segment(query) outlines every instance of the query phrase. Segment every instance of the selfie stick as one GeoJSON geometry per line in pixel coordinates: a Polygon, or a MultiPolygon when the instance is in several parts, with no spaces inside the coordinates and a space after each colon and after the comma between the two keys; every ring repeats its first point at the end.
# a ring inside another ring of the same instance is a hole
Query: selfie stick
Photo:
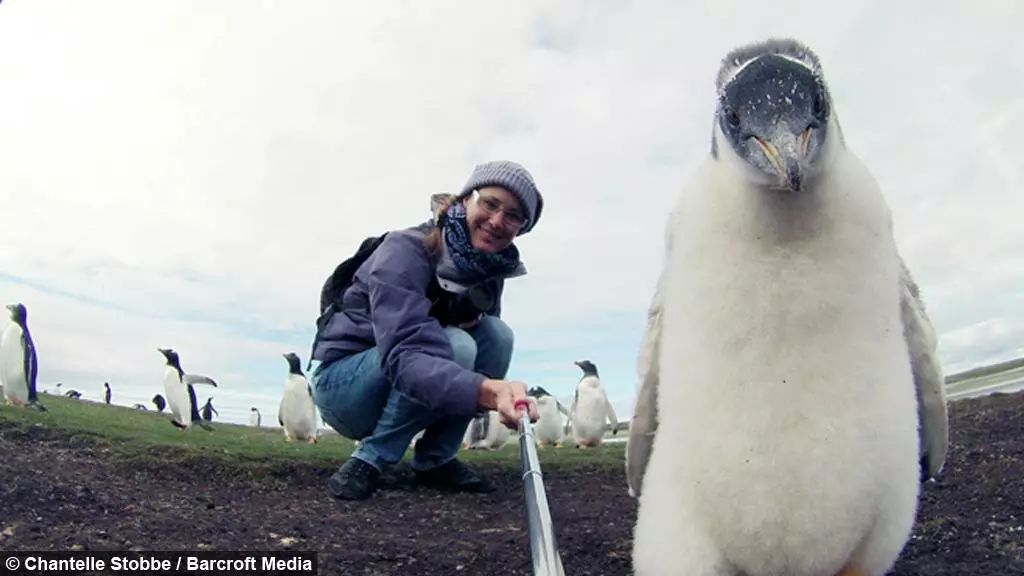
{"type": "Polygon", "coordinates": [[[520,400],[515,403],[516,410],[520,412],[519,437],[527,515],[529,536],[534,572],[535,576],[565,576],[558,552],[541,471],[528,410],[529,404],[527,400],[520,400]]]}

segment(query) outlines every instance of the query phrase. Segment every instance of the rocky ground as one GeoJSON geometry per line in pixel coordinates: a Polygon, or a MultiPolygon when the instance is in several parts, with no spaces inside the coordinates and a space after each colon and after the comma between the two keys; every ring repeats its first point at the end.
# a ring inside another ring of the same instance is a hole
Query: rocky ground
{"type": "MultiPolygon", "coordinates": [[[[323,488],[333,469],[301,465],[252,469],[222,462],[155,452],[126,460],[102,443],[38,428],[22,428],[0,421],[0,548],[10,550],[279,550],[316,550],[321,574],[531,574],[521,482],[516,468],[494,465],[480,466],[500,488],[490,495],[446,495],[416,487],[407,468],[399,468],[387,476],[387,486],[367,502],[336,502],[323,488]]],[[[916,529],[893,574],[940,576],[1024,574],[1024,393],[961,401],[951,405],[951,450],[940,480],[925,484],[916,529]]],[[[631,532],[638,508],[626,494],[622,467],[545,469],[545,479],[566,575],[630,574],[631,532]]]]}

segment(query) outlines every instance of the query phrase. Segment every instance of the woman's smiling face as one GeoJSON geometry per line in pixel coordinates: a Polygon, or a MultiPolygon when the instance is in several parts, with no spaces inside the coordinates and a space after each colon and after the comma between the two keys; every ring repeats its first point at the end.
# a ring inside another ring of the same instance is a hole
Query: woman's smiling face
{"type": "Polygon", "coordinates": [[[496,186],[488,186],[473,192],[463,200],[467,213],[467,222],[472,246],[478,250],[491,253],[497,253],[508,247],[522,228],[526,225],[525,213],[516,196],[504,188],[496,186]]]}

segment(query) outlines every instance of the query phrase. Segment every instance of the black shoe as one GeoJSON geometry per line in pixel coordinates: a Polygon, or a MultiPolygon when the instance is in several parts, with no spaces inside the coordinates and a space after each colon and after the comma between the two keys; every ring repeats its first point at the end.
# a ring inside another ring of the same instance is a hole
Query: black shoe
{"type": "Polygon", "coordinates": [[[441,490],[457,492],[488,493],[495,490],[494,486],[484,477],[476,473],[457,459],[453,459],[438,467],[429,470],[416,472],[419,482],[424,485],[441,490]]]}
{"type": "Polygon", "coordinates": [[[333,496],[345,500],[361,500],[370,496],[375,489],[380,474],[378,470],[370,464],[352,456],[331,477],[328,482],[328,489],[333,496]]]}

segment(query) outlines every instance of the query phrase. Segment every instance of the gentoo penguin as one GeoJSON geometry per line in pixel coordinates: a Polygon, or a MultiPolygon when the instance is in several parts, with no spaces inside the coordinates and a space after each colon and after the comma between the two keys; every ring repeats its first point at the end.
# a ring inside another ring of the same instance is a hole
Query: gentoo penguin
{"type": "Polygon", "coordinates": [[[618,429],[617,417],[600,381],[596,365],[588,360],[574,362],[583,371],[583,375],[576,388],[564,431],[567,435],[571,429],[577,447],[596,447],[601,445],[605,431],[605,421],[610,421],[613,434],[617,433],[618,429]]]}
{"type": "Polygon", "coordinates": [[[106,404],[110,404],[112,395],[111,389],[109,383],[105,381],[104,385],[105,387],[104,400],[106,404]]]}
{"type": "Polygon", "coordinates": [[[79,399],[83,396],[82,395],[79,391],[73,389],[69,389],[71,390],[66,391],[64,395],[69,398],[74,399],[79,399]]]}
{"type": "Polygon", "coordinates": [[[509,428],[502,424],[497,411],[489,410],[471,420],[464,438],[464,443],[468,449],[478,449],[497,450],[501,448],[508,442],[510,435],[509,428]]]}
{"type": "Polygon", "coordinates": [[[148,409],[144,404],[138,403],[136,403],[132,405],[134,409],[145,411],[148,411],[148,409]]]}
{"type": "Polygon", "coordinates": [[[210,428],[203,422],[198,410],[196,396],[193,384],[207,384],[217,387],[215,381],[205,376],[186,374],[181,367],[178,354],[172,349],[157,349],[166,359],[166,365],[164,379],[164,384],[168,407],[172,417],[171,423],[183,431],[187,430],[193,422],[210,431],[210,428]]]}
{"type": "Polygon", "coordinates": [[[664,268],[649,318],[636,418],[631,428],[629,478],[640,497],[632,554],[637,576],[671,573],[683,565],[691,576],[837,575],[880,576],[892,566],[910,534],[918,496],[918,443],[915,387],[901,306],[901,270],[888,209],[875,180],[845,145],[817,56],[794,40],[776,40],[736,49],[724,59],[719,77],[711,154],[682,193],[668,223],[664,268]]]}
{"type": "Polygon", "coordinates": [[[562,415],[568,415],[568,410],[553,396],[541,387],[537,386],[530,389],[527,394],[536,400],[539,418],[533,426],[533,433],[538,446],[553,445],[557,447],[561,447],[564,437],[562,415]]]}
{"type": "Polygon", "coordinates": [[[261,415],[259,411],[256,407],[251,407],[249,421],[249,425],[255,427],[259,428],[261,425],[261,415]]]}
{"type": "Polygon", "coordinates": [[[317,440],[316,410],[310,386],[301,369],[300,360],[296,354],[290,352],[283,355],[289,365],[289,372],[286,379],[284,393],[279,406],[278,420],[283,429],[287,441],[304,440],[315,444],[317,440]]]}
{"type": "Polygon", "coordinates": [[[208,422],[212,421],[214,414],[220,415],[217,411],[212,405],[212,397],[208,397],[208,399],[201,410],[201,416],[204,421],[208,422]]]}
{"type": "Polygon", "coordinates": [[[166,406],[166,402],[163,396],[157,393],[152,399],[153,404],[154,404],[159,412],[162,412],[166,406]]]}
{"type": "Polygon", "coordinates": [[[4,403],[21,407],[29,406],[42,411],[46,410],[38,401],[36,389],[38,370],[37,355],[31,335],[27,325],[27,309],[22,303],[5,306],[10,312],[10,322],[4,331],[0,345],[0,382],[3,386],[4,403]]]}

